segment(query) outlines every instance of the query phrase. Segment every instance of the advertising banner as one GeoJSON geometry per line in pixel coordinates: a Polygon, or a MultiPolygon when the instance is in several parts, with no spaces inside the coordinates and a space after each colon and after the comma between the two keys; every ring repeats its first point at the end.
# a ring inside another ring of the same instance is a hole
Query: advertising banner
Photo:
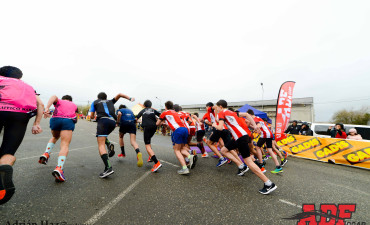
{"type": "Polygon", "coordinates": [[[291,115],[292,102],[293,90],[295,83],[294,81],[288,81],[283,83],[280,89],[277,102],[276,117],[275,129],[276,141],[278,141],[285,138],[287,134],[284,134],[284,132],[287,128],[291,115]]]}
{"type": "Polygon", "coordinates": [[[348,165],[370,169],[370,142],[362,141],[358,141],[345,139],[327,138],[323,138],[310,136],[292,135],[288,135],[286,138],[279,141],[277,143],[283,150],[295,156],[321,161],[328,162],[329,159],[334,159],[336,164],[341,164],[348,165]]]}

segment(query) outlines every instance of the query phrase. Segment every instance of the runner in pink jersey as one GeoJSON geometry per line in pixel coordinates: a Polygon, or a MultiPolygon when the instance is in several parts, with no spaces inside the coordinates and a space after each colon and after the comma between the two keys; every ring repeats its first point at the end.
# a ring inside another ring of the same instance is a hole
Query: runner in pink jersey
{"type": "Polygon", "coordinates": [[[3,130],[3,138],[0,149],[0,205],[5,203],[10,200],[14,193],[15,189],[12,179],[13,171],[13,166],[16,159],[14,155],[22,142],[26,131],[29,120],[32,116],[37,115],[32,128],[32,133],[37,134],[42,132],[40,125],[44,105],[32,87],[21,80],[23,74],[21,70],[15,67],[9,66],[4,67],[0,68],[0,134],[3,130]]]}
{"type": "Polygon", "coordinates": [[[72,97],[68,95],[63,96],[62,99],[58,99],[58,97],[54,95],[49,100],[44,113],[45,118],[49,117],[51,113],[49,109],[53,103],[55,109],[52,117],[50,120],[50,125],[52,136],[47,145],[44,153],[40,156],[39,163],[46,165],[50,156],[52,150],[57,141],[61,138],[61,145],[58,159],[58,163],[52,174],[55,178],[56,181],[64,182],[65,178],[63,170],[65,161],[69,151],[69,145],[71,141],[73,132],[77,121],[77,116],[78,110],[76,105],[72,101],[72,97]]]}

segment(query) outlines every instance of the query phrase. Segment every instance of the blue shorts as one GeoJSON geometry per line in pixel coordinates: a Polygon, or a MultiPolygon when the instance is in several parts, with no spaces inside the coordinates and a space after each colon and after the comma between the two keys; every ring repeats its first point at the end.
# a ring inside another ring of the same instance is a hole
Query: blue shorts
{"type": "Polygon", "coordinates": [[[171,137],[173,144],[173,145],[178,144],[187,144],[188,140],[187,141],[188,137],[189,133],[188,134],[188,129],[184,127],[179,127],[181,128],[177,128],[173,133],[171,137]]]}
{"type": "Polygon", "coordinates": [[[55,131],[70,130],[74,131],[75,127],[75,124],[72,119],[64,118],[51,118],[50,121],[50,129],[55,131]]]}

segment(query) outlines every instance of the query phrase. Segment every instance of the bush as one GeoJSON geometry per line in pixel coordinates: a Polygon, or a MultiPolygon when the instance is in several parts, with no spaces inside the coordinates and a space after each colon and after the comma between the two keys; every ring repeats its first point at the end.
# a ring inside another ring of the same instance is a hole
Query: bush
{"type": "Polygon", "coordinates": [[[338,111],[333,115],[332,120],[333,123],[354,124],[359,125],[367,125],[370,119],[370,108],[368,107],[363,107],[362,109],[358,110],[342,110],[338,111]]]}

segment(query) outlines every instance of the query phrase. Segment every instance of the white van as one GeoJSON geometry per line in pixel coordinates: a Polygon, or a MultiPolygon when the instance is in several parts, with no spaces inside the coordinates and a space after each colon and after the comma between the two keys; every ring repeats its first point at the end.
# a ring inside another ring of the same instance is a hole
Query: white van
{"type": "MultiPolygon", "coordinates": [[[[313,135],[315,136],[327,138],[330,138],[330,135],[328,135],[327,131],[330,126],[335,126],[335,124],[323,123],[312,123],[310,126],[311,130],[313,131],[313,135]]],[[[351,128],[355,128],[357,131],[357,133],[361,135],[364,140],[370,140],[370,126],[361,125],[345,124],[344,123],[344,127],[347,134],[351,128]]]]}

